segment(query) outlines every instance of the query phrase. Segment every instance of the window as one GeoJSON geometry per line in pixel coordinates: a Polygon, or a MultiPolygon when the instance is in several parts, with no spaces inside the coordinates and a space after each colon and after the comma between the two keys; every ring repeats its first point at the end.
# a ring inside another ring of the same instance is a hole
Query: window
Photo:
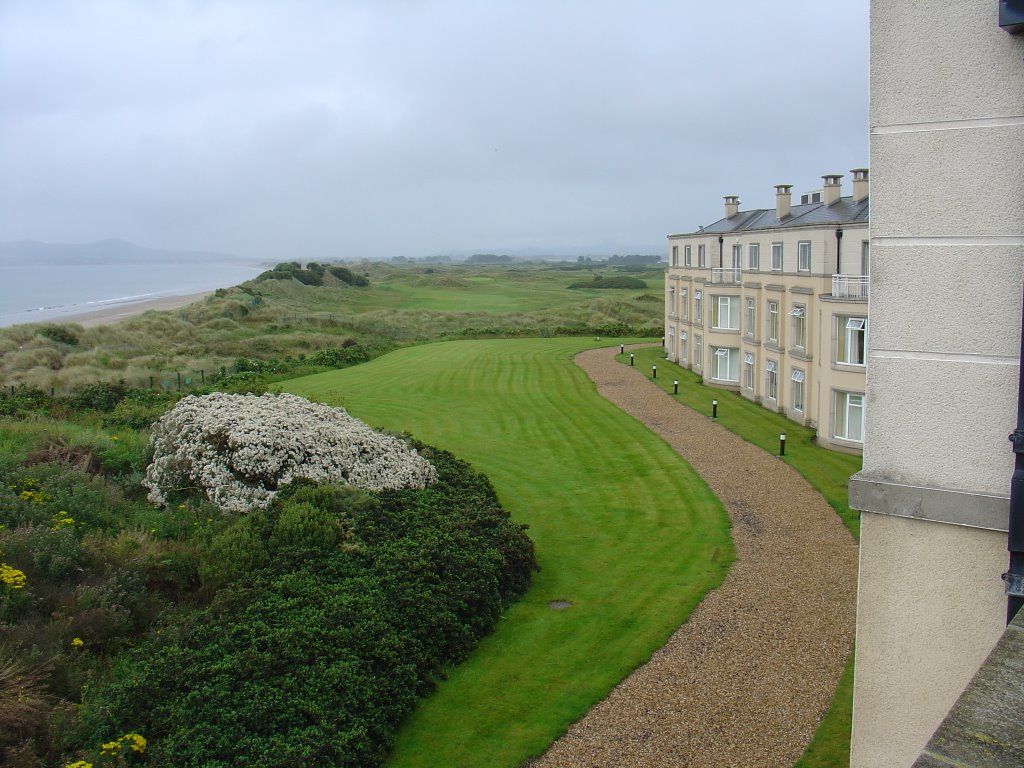
{"type": "Polygon", "coordinates": [[[865,276],[869,276],[870,254],[870,241],[864,240],[861,245],[861,274],[865,276]]]}
{"type": "Polygon", "coordinates": [[[698,334],[695,338],[694,359],[694,365],[702,368],[702,337],[698,334]]]}
{"type": "Polygon", "coordinates": [[[798,243],[798,258],[797,267],[798,271],[810,271],[811,265],[811,243],[808,241],[802,241],[798,243]]]}
{"type": "Polygon", "coordinates": [[[789,313],[793,318],[793,346],[803,349],[806,349],[806,310],[805,306],[795,304],[793,310],[789,313]]]}
{"type": "Polygon", "coordinates": [[[768,361],[766,365],[766,396],[770,399],[777,399],[777,363],[774,361],[768,361]]]}
{"type": "Polygon", "coordinates": [[[702,312],[702,291],[698,290],[694,293],[695,303],[695,308],[694,319],[696,323],[703,323],[702,312]]]}
{"type": "Polygon", "coordinates": [[[792,386],[792,399],[793,409],[797,411],[803,412],[805,407],[804,404],[804,380],[805,376],[804,371],[797,369],[793,369],[791,377],[792,386]]]}
{"type": "Polygon", "coordinates": [[[678,266],[678,246],[673,244],[671,251],[671,262],[672,266],[678,266]]]}
{"type": "Polygon", "coordinates": [[[712,327],[718,329],[739,330],[740,317],[739,308],[739,297],[725,296],[713,296],[714,300],[712,306],[712,327]]]}
{"type": "Polygon", "coordinates": [[[836,363],[852,365],[865,365],[866,337],[866,318],[858,317],[837,316],[837,348],[836,363]]]}
{"type": "Polygon", "coordinates": [[[683,330],[680,334],[680,355],[679,359],[681,364],[685,364],[687,361],[687,332],[683,330]]]}
{"type": "Polygon", "coordinates": [[[773,243],[771,247],[771,271],[782,271],[783,267],[783,243],[773,243]]]}
{"type": "Polygon", "coordinates": [[[770,299],[767,304],[767,331],[766,335],[767,339],[777,345],[779,340],[779,302],[770,299]]]}
{"type": "Polygon", "coordinates": [[[732,246],[732,262],[731,266],[735,269],[740,269],[742,266],[742,247],[738,242],[732,246]]]}
{"type": "Polygon", "coordinates": [[[712,378],[719,381],[734,382],[739,383],[739,350],[734,348],[713,347],[713,367],[712,378]]]}
{"type": "Polygon", "coordinates": [[[859,442],[863,442],[864,406],[864,395],[846,392],[835,392],[835,438],[859,442]]]}
{"type": "Polygon", "coordinates": [[[706,266],[706,246],[702,244],[698,246],[698,267],[702,268],[706,266]]]}
{"type": "Polygon", "coordinates": [[[684,288],[680,288],[680,317],[685,320],[688,316],[688,289],[684,288]]]}
{"type": "Polygon", "coordinates": [[[688,267],[692,266],[692,254],[691,250],[692,246],[688,245],[684,245],[684,266],[688,267]]]}
{"type": "Polygon", "coordinates": [[[743,384],[744,388],[752,390],[754,381],[754,355],[748,352],[744,354],[743,369],[743,384]]]}
{"type": "Polygon", "coordinates": [[[759,244],[753,243],[748,245],[748,270],[759,270],[759,244]]]}
{"type": "Polygon", "coordinates": [[[668,287],[668,316],[674,316],[676,312],[675,293],[675,287],[668,287]]]}
{"type": "Polygon", "coordinates": [[[746,317],[744,330],[746,335],[752,337],[756,335],[756,300],[749,296],[746,300],[746,317]]]}

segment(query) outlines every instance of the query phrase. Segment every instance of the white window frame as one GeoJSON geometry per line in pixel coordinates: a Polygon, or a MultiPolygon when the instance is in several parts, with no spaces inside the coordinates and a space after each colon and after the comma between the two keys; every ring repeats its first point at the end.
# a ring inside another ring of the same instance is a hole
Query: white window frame
{"type": "Polygon", "coordinates": [[[685,364],[687,361],[687,343],[688,335],[686,331],[681,331],[680,336],[680,364],[685,364]]]}
{"type": "Polygon", "coordinates": [[[771,271],[781,272],[783,270],[784,260],[784,254],[783,243],[779,242],[775,242],[771,244],[771,271]]]}
{"type": "Polygon", "coordinates": [[[744,328],[745,335],[751,337],[756,337],[756,299],[753,297],[746,297],[745,302],[746,320],[744,328]]]}
{"type": "Polygon", "coordinates": [[[740,330],[739,296],[732,296],[714,295],[712,309],[712,327],[719,330],[740,330]]]}
{"type": "Polygon", "coordinates": [[[809,272],[811,269],[811,241],[799,241],[798,244],[797,270],[801,272],[809,272]]]}
{"type": "Polygon", "coordinates": [[[778,366],[777,362],[769,359],[766,363],[766,386],[765,395],[768,399],[777,400],[778,388],[778,378],[777,374],[778,366]]]}
{"type": "Polygon", "coordinates": [[[864,394],[844,391],[834,391],[834,438],[852,442],[863,443],[863,437],[865,409],[864,394]],[[855,431],[851,431],[851,416],[859,411],[856,423],[859,423],[859,434],[855,431]]]}
{"type": "Polygon", "coordinates": [[[793,408],[796,411],[803,413],[805,409],[805,390],[804,385],[805,377],[805,373],[802,369],[793,368],[791,375],[791,393],[793,408]]]}
{"type": "Polygon", "coordinates": [[[680,305],[680,317],[684,320],[688,318],[688,288],[681,288],[679,293],[680,305]]]}
{"type": "Polygon", "coordinates": [[[806,349],[807,339],[807,311],[805,305],[794,305],[789,314],[793,319],[793,346],[802,349],[806,349]]]}
{"type": "Polygon", "coordinates": [[[684,267],[692,267],[692,245],[684,245],[684,267]]]}
{"type": "Polygon", "coordinates": [[[703,341],[701,335],[695,335],[694,355],[695,365],[700,367],[703,372],[703,361],[702,357],[703,353],[703,341]]]}
{"type": "Polygon", "coordinates": [[[867,240],[863,240],[861,246],[861,274],[864,276],[869,276],[870,272],[870,242],[867,240]]]}
{"type": "Polygon", "coordinates": [[[752,243],[748,245],[748,269],[752,271],[759,271],[759,243],[752,243]]]}
{"type": "Polygon", "coordinates": [[[742,245],[739,243],[734,243],[732,247],[732,260],[731,267],[738,270],[742,268],[742,245]]]}
{"type": "Polygon", "coordinates": [[[694,322],[702,324],[703,322],[703,295],[701,290],[697,290],[694,295],[695,307],[694,318],[694,322]]]}
{"type": "Polygon", "coordinates": [[[837,315],[837,330],[835,363],[842,365],[862,367],[866,366],[867,340],[867,317],[837,315]],[[850,355],[853,350],[859,351],[859,355],[850,355]],[[861,358],[859,362],[850,358],[858,356],[861,358]]]}
{"type": "Polygon", "coordinates": [[[678,245],[672,245],[671,250],[671,266],[678,266],[678,245]]]}
{"type": "Polygon", "coordinates": [[[702,268],[706,267],[706,244],[698,244],[698,268],[702,268]]]}
{"type": "Polygon", "coordinates": [[[744,354],[743,365],[743,387],[749,390],[753,390],[754,382],[754,369],[755,359],[753,353],[747,352],[744,354]]]}
{"type": "Polygon", "coordinates": [[[727,347],[712,347],[713,353],[712,380],[735,384],[739,384],[739,349],[727,347]]]}
{"type": "Polygon", "coordinates": [[[780,313],[779,302],[776,300],[767,300],[766,325],[766,340],[773,342],[777,346],[779,345],[780,327],[780,313]]]}

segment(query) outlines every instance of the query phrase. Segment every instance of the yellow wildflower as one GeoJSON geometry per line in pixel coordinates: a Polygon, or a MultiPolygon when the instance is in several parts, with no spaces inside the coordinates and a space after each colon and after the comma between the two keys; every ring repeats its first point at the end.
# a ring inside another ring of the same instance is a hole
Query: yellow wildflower
{"type": "Polygon", "coordinates": [[[139,753],[144,753],[147,746],[147,742],[145,738],[139,734],[135,733],[129,733],[122,737],[122,740],[129,744],[132,751],[139,753]]]}
{"type": "Polygon", "coordinates": [[[101,745],[101,755],[104,755],[118,753],[120,752],[120,741],[113,741],[112,742],[108,742],[101,745]]]}
{"type": "Polygon", "coordinates": [[[80,647],[84,646],[84,641],[80,638],[75,636],[70,642],[71,647],[80,647]]]}
{"type": "Polygon", "coordinates": [[[25,573],[6,564],[0,563],[0,582],[14,589],[20,589],[24,587],[26,582],[26,578],[25,573]]]}
{"type": "Polygon", "coordinates": [[[64,768],[93,768],[93,764],[87,762],[83,760],[79,760],[72,763],[66,765],[64,768]]]}

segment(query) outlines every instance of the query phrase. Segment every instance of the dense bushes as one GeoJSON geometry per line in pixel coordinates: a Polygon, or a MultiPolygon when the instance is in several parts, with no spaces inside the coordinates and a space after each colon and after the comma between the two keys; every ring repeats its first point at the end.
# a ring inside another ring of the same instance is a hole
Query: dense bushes
{"type": "Polygon", "coordinates": [[[309,262],[304,269],[298,262],[287,262],[278,264],[272,269],[261,273],[256,279],[257,281],[270,280],[282,280],[295,279],[306,285],[315,286],[324,286],[324,276],[328,273],[345,284],[356,287],[364,287],[369,285],[369,279],[364,276],[357,275],[346,267],[335,265],[325,265],[314,262],[309,262]]]}
{"type": "Polygon", "coordinates": [[[488,481],[448,453],[422,448],[439,471],[440,481],[426,488],[364,493],[347,488],[299,486],[281,494],[269,509],[236,521],[211,539],[202,556],[202,573],[224,583],[213,604],[185,624],[168,626],[125,658],[102,684],[91,687],[85,705],[86,741],[99,743],[128,730],[146,734],[156,763],[189,766],[377,765],[384,758],[398,724],[410,710],[417,695],[429,690],[446,666],[459,661],[493,625],[503,608],[525,590],[535,564],[531,543],[502,510],[488,481]]]}
{"type": "Polygon", "coordinates": [[[606,277],[606,276],[595,275],[593,280],[573,283],[568,286],[571,289],[646,289],[648,286],[646,282],[638,278],[630,277],[622,275],[606,277]]]}

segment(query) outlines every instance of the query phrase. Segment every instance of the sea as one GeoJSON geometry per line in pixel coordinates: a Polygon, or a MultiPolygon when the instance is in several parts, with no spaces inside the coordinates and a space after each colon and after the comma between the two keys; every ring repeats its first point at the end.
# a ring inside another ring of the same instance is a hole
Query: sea
{"type": "Polygon", "coordinates": [[[268,267],[235,260],[222,262],[152,262],[144,264],[45,264],[23,265],[0,264],[0,327],[28,323],[61,321],[62,317],[74,316],[170,296],[194,294],[237,285],[256,276],[268,267]]]}

